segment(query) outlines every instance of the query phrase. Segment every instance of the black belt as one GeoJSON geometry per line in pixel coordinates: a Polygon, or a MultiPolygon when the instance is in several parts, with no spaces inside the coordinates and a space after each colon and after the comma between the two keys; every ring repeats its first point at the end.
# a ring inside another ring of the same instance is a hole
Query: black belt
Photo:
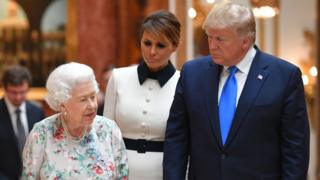
{"type": "Polygon", "coordinates": [[[161,141],[148,141],[144,139],[133,139],[123,138],[126,148],[127,149],[131,150],[135,150],[139,153],[144,153],[149,151],[152,152],[163,152],[163,142],[161,141]]]}

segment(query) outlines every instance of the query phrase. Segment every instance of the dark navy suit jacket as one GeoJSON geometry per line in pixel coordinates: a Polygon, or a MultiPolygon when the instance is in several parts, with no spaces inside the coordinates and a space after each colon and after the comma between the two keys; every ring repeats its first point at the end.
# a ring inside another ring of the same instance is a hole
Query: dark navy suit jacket
{"type": "Polygon", "coordinates": [[[207,180],[211,179],[218,180],[305,180],[307,175],[309,156],[309,128],[305,102],[304,88],[299,68],[287,62],[257,50],[242,92],[239,99],[234,119],[225,145],[223,147],[220,132],[218,102],[218,93],[220,74],[222,66],[215,64],[210,56],[204,57],[185,63],[177,86],[167,125],[164,148],[164,160],[163,164],[165,180],[184,180],[187,165],[189,160],[188,178],[192,180],[207,180]]]}
{"type": "MultiPolygon", "coordinates": [[[[19,154],[18,146],[16,138],[11,121],[11,117],[10,117],[8,109],[3,98],[0,101],[0,180],[17,180],[20,176],[22,168],[22,162],[21,158],[19,154]]],[[[44,117],[44,113],[42,109],[26,101],[26,107],[29,130],[30,131],[35,123],[43,119],[44,117]]]]}

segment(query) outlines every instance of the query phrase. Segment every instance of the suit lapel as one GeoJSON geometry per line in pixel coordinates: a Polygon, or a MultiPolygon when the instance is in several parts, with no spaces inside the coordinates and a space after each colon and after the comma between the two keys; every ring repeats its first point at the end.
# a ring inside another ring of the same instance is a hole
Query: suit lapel
{"type": "Polygon", "coordinates": [[[28,126],[28,132],[30,132],[32,128],[33,124],[34,116],[33,118],[32,113],[33,115],[32,110],[28,102],[26,102],[26,111],[28,126]]]}
{"type": "Polygon", "coordinates": [[[219,147],[222,147],[219,118],[218,113],[218,94],[219,82],[221,66],[214,64],[210,62],[205,72],[205,76],[206,80],[204,84],[205,93],[204,100],[205,102],[210,123],[209,123],[216,140],[219,144],[219,147]]]}
{"type": "Polygon", "coordinates": [[[261,88],[268,77],[268,71],[266,70],[268,65],[264,63],[264,61],[259,58],[261,53],[258,49],[255,57],[252,63],[248,76],[241,94],[239,99],[235,115],[225,146],[226,149],[227,147],[235,136],[244,120],[245,120],[246,115],[252,106],[261,88]]]}
{"type": "Polygon", "coordinates": [[[4,129],[6,129],[7,133],[9,133],[10,136],[15,145],[17,151],[18,153],[18,145],[15,133],[13,127],[12,123],[11,122],[11,117],[9,113],[9,111],[5,102],[4,98],[3,97],[0,101],[0,113],[3,118],[1,124],[1,125],[5,127],[4,129]]]}

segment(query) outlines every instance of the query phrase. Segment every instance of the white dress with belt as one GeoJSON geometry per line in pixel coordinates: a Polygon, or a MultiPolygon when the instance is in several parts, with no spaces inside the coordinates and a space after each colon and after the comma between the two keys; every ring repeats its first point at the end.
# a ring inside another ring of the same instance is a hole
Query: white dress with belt
{"type": "MultiPolygon", "coordinates": [[[[115,69],[108,84],[106,93],[104,114],[107,118],[114,119],[120,128],[124,138],[135,139],[144,139],[150,141],[164,141],[165,130],[170,108],[173,101],[176,85],[180,75],[179,71],[175,71],[173,75],[167,81],[162,87],[157,79],[146,78],[143,84],[139,83],[139,79],[137,71],[137,66],[132,66],[128,67],[115,69]]],[[[129,180],[162,180],[162,168],[163,152],[151,152],[139,153],[135,150],[127,150],[129,165],[129,180]]]]}

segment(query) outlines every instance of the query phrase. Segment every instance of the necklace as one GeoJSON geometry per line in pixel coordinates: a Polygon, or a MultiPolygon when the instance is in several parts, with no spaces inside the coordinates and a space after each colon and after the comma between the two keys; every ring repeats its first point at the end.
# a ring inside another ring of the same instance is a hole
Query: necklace
{"type": "Polygon", "coordinates": [[[63,119],[60,117],[60,119],[62,126],[64,129],[66,133],[67,138],[73,142],[76,143],[78,143],[83,140],[86,134],[87,130],[88,127],[86,126],[84,130],[82,135],[80,136],[82,137],[75,137],[71,135],[63,119]]]}

